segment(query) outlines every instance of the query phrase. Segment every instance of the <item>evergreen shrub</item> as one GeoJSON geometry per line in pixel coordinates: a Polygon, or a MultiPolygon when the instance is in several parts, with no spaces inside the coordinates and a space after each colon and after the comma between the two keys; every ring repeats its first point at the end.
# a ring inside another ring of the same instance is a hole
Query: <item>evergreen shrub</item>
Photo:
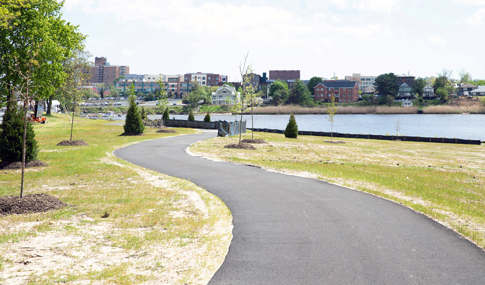
{"type": "Polygon", "coordinates": [[[298,127],[295,118],[293,114],[291,114],[289,121],[284,132],[285,137],[288,138],[297,138],[298,134],[298,127]]]}
{"type": "Polygon", "coordinates": [[[209,112],[205,115],[204,120],[204,122],[211,122],[211,120],[209,112]]]}
{"type": "Polygon", "coordinates": [[[125,134],[140,134],[144,132],[145,127],[142,120],[140,113],[138,110],[138,107],[135,102],[135,96],[131,95],[129,99],[130,106],[127,113],[124,128],[125,134]]]}
{"type": "MultiPolygon", "coordinates": [[[[22,161],[22,150],[23,146],[24,124],[22,112],[14,108],[10,108],[4,115],[0,133],[0,160],[4,162],[13,162],[22,161]]],[[[31,122],[28,122],[27,126],[26,149],[26,162],[37,160],[38,148],[33,127],[31,122]]]]}
{"type": "Polygon", "coordinates": [[[141,110],[141,115],[140,113],[142,120],[148,120],[147,115],[147,113],[144,107],[142,107],[141,110]]]}
{"type": "Polygon", "coordinates": [[[167,107],[164,112],[163,115],[163,120],[168,120],[170,119],[169,114],[169,108],[167,107]]]}
{"type": "Polygon", "coordinates": [[[195,119],[193,111],[191,110],[189,114],[188,119],[190,121],[195,121],[195,119]]]}

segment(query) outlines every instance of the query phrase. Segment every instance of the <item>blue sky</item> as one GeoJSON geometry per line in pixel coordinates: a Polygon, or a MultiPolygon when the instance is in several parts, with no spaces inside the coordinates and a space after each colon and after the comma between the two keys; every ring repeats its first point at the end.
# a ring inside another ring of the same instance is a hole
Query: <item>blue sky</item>
{"type": "Polygon", "coordinates": [[[334,73],[340,78],[355,73],[366,75],[377,75],[389,72],[411,74],[419,77],[434,76],[444,69],[453,70],[453,77],[457,78],[460,70],[465,69],[475,79],[485,79],[485,0],[303,0],[299,1],[283,0],[241,1],[163,0],[66,0],[63,11],[65,20],[80,26],[80,31],[88,36],[86,43],[87,49],[95,56],[105,56],[112,65],[130,65],[130,73],[145,74],[183,74],[189,72],[209,72],[229,75],[231,81],[238,79],[239,64],[247,52],[256,72],[260,74],[271,69],[289,70],[300,69],[302,79],[308,79],[313,76],[332,77],[334,73]]]}

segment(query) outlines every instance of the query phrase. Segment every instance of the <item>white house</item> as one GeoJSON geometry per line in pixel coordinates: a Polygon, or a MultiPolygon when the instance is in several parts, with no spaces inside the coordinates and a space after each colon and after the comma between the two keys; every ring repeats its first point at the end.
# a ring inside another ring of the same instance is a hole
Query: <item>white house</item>
{"type": "Polygon", "coordinates": [[[485,96],[485,86],[478,86],[478,88],[471,91],[470,92],[471,95],[474,96],[485,96]]]}
{"type": "Polygon", "coordinates": [[[217,91],[212,93],[212,104],[215,105],[225,105],[229,102],[228,101],[232,102],[236,99],[236,95],[239,100],[240,96],[240,93],[236,91],[235,87],[228,85],[223,85],[217,89],[217,91]]]}
{"type": "Polygon", "coordinates": [[[427,99],[433,99],[437,96],[434,93],[434,87],[429,84],[427,84],[424,88],[424,92],[423,97],[427,99]]]}

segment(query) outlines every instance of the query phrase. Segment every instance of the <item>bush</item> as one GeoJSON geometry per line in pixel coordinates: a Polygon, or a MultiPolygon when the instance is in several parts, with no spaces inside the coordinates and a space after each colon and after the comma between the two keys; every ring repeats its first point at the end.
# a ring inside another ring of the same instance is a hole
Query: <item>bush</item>
{"type": "Polygon", "coordinates": [[[195,121],[195,119],[193,111],[191,110],[189,114],[188,119],[190,121],[195,121]]]}
{"type": "Polygon", "coordinates": [[[162,119],[164,120],[168,120],[170,119],[169,114],[169,108],[167,107],[164,112],[163,115],[162,119]]]}
{"type": "Polygon", "coordinates": [[[204,118],[204,122],[211,122],[211,120],[209,112],[208,112],[204,118]]]}
{"type": "Polygon", "coordinates": [[[289,121],[284,132],[285,137],[288,138],[297,138],[298,134],[298,127],[295,118],[293,114],[291,114],[289,121]]]}
{"type": "Polygon", "coordinates": [[[140,134],[144,132],[145,127],[142,120],[141,116],[138,110],[138,107],[135,102],[135,96],[131,95],[129,99],[130,106],[127,113],[124,128],[124,130],[126,134],[140,134]]]}
{"type": "MultiPolygon", "coordinates": [[[[15,109],[11,109],[5,113],[1,127],[2,131],[0,133],[0,160],[4,162],[13,162],[22,161],[23,138],[24,132],[23,113],[15,109]]],[[[35,138],[35,134],[33,128],[32,123],[28,122],[27,126],[26,149],[26,162],[37,160],[38,148],[35,138]]]]}

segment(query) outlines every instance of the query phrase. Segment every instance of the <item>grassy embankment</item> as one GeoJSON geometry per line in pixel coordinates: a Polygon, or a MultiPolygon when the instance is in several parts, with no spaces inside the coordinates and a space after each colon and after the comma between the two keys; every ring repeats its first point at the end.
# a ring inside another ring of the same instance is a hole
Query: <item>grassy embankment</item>
{"type": "MultiPolygon", "coordinates": [[[[47,125],[35,125],[36,138],[40,146],[39,160],[46,162],[48,167],[26,170],[26,194],[45,193],[59,198],[71,206],[55,211],[22,215],[0,216],[0,284],[53,284],[69,282],[132,284],[153,280],[173,284],[205,284],[222,263],[231,239],[230,225],[231,217],[229,210],[219,199],[190,182],[174,178],[138,167],[112,156],[111,152],[122,146],[145,140],[166,137],[174,134],[158,134],[151,127],[145,130],[146,135],[137,137],[119,136],[124,131],[122,126],[106,125],[109,121],[99,120],[75,119],[73,139],[84,139],[90,146],[67,147],[55,146],[58,142],[69,139],[70,121],[64,114],[47,118],[47,125]],[[109,218],[101,218],[104,213],[109,213],[109,218]]],[[[0,175],[0,196],[18,195],[20,191],[20,170],[1,170],[0,175]]],[[[188,129],[176,129],[179,134],[195,133],[188,129]]]]}
{"type": "MultiPolygon", "coordinates": [[[[191,148],[192,152],[211,157],[239,163],[256,165],[269,169],[309,176],[357,189],[401,203],[425,214],[437,220],[476,242],[480,247],[485,248],[485,147],[481,146],[370,140],[337,138],[345,144],[328,144],[329,138],[301,136],[296,139],[286,139],[283,135],[264,133],[255,133],[254,137],[266,140],[269,144],[261,145],[254,144],[257,151],[227,149],[222,147],[229,143],[237,142],[237,138],[218,138],[198,143],[191,148]]],[[[250,133],[243,136],[250,139],[250,133]]]]}

